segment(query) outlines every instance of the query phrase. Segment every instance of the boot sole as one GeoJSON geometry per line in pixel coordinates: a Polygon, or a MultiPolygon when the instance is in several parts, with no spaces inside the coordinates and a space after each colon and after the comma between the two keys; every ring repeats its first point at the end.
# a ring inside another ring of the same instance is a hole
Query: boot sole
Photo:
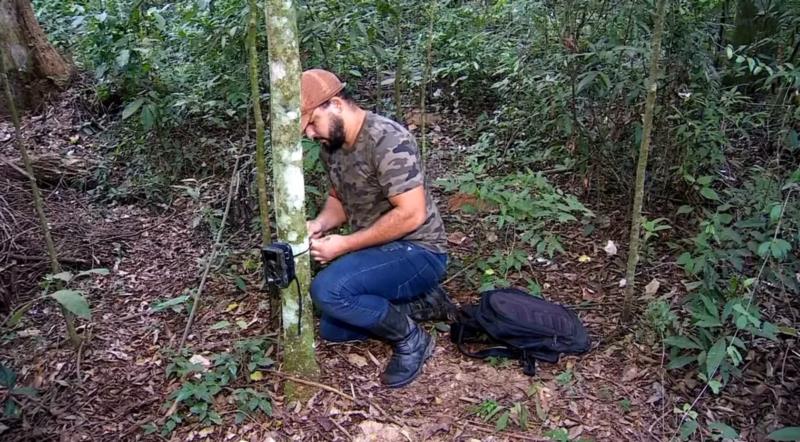
{"type": "Polygon", "coordinates": [[[398,388],[403,387],[411,383],[422,373],[425,363],[432,355],[433,351],[435,347],[435,339],[432,335],[428,335],[430,338],[429,342],[425,350],[425,356],[420,366],[414,373],[414,374],[407,379],[403,381],[397,383],[389,384],[384,384],[389,388],[398,388]]]}

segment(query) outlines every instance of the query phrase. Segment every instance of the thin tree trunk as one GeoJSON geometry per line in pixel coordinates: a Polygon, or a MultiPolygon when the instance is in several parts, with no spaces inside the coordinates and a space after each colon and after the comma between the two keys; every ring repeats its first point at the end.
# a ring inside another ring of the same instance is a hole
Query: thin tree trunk
{"type": "MultiPolygon", "coordinates": [[[[32,163],[22,140],[19,118],[8,78],[6,74],[5,51],[0,48],[0,76],[2,76],[6,102],[15,130],[16,143],[24,163],[25,170],[30,182],[35,210],[38,216],[51,266],[51,271],[54,275],[61,272],[61,269],[50,232],[48,221],[44,211],[42,197],[35,176],[32,163]]],[[[65,319],[68,337],[76,349],[80,347],[81,341],[75,329],[74,316],[61,305],[61,310],[65,319]]]]}
{"type": "Polygon", "coordinates": [[[427,153],[427,143],[426,124],[427,116],[426,101],[428,88],[428,84],[431,75],[432,53],[433,28],[436,12],[435,7],[437,3],[433,3],[429,12],[429,23],[427,44],[426,51],[426,62],[424,70],[421,88],[420,106],[421,114],[421,135],[422,141],[421,156],[423,167],[426,165],[427,153]]]}
{"type": "Polygon", "coordinates": [[[266,183],[266,177],[265,128],[260,101],[260,93],[259,86],[260,80],[256,42],[258,7],[255,0],[248,0],[250,10],[249,15],[247,41],[247,47],[249,58],[249,72],[251,91],[251,97],[256,133],[256,183],[258,188],[259,216],[261,227],[262,246],[268,245],[271,241],[271,234],[269,220],[269,206],[266,183]]]}
{"type": "MultiPolygon", "coordinates": [[[[286,289],[282,289],[283,367],[285,372],[308,378],[319,377],[319,368],[315,360],[312,304],[308,292],[310,281],[309,240],[305,216],[305,194],[300,126],[300,82],[301,72],[299,59],[298,38],[295,9],[292,0],[267,0],[266,5],[266,20],[269,50],[271,105],[271,132],[274,178],[275,207],[278,238],[290,244],[293,251],[297,279],[286,289]]],[[[291,399],[303,400],[309,398],[312,391],[287,381],[286,394],[291,399]]]]}
{"type": "Polygon", "coordinates": [[[399,122],[403,122],[402,107],[402,86],[401,86],[403,75],[404,53],[402,45],[398,47],[398,55],[395,73],[394,91],[395,111],[395,119],[399,122]]]}
{"type": "Polygon", "coordinates": [[[403,122],[402,107],[402,87],[404,64],[404,50],[402,30],[401,19],[401,12],[398,10],[396,20],[397,20],[396,39],[397,39],[398,51],[396,63],[394,87],[395,115],[395,119],[399,122],[403,122]]]}
{"type": "Polygon", "coordinates": [[[622,322],[628,322],[630,318],[631,307],[635,285],[635,272],[639,257],[641,217],[644,189],[644,181],[649,152],[654,110],[658,84],[657,80],[664,20],[666,0],[658,0],[655,22],[654,33],[652,38],[651,55],[649,71],[649,77],[647,81],[647,93],[645,105],[645,112],[643,122],[643,131],[638,160],[631,224],[626,276],[622,317],[622,322]]]}

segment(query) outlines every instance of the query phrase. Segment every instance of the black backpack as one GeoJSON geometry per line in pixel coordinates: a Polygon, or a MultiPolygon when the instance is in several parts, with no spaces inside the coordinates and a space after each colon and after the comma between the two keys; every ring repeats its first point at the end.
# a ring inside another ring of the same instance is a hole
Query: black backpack
{"type": "Polygon", "coordinates": [[[561,353],[580,354],[587,352],[590,348],[590,339],[584,326],[574,312],[562,306],[534,296],[519,289],[509,288],[483,292],[479,304],[466,306],[459,311],[455,321],[451,325],[450,338],[466,356],[483,359],[491,357],[502,357],[521,360],[524,374],[534,376],[536,359],[552,363],[557,362],[561,353]],[[467,351],[463,344],[480,340],[484,336],[488,337],[492,347],[473,352],[467,351]]]}

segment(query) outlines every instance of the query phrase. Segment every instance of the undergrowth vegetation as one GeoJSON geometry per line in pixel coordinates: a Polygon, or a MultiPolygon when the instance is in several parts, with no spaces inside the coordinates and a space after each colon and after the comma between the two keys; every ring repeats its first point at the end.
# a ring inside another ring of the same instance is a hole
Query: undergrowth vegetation
{"type": "MultiPolygon", "coordinates": [[[[471,126],[451,129],[469,148],[455,172],[437,184],[442,192],[467,194],[491,209],[481,222],[497,230],[510,230],[511,249],[481,257],[472,281],[478,288],[524,283],[538,294],[538,282],[514,277],[533,258],[553,259],[566,250],[558,228],[565,223],[591,224],[594,206],[618,204],[628,211],[639,142],[654,8],[649,2],[574,0],[563,2],[536,1],[387,2],[307,0],[298,5],[304,67],[324,67],[340,74],[363,107],[399,118],[426,98],[426,112],[437,113],[445,120],[469,119],[471,126]]],[[[785,320],[772,301],[800,295],[800,36],[800,2],[787,0],[769,2],[708,0],[696,2],[669,2],[645,204],[652,219],[644,228],[647,241],[667,248],[684,273],[686,296],[640,304],[641,316],[667,348],[669,369],[692,370],[693,376],[715,394],[743,372],[748,353],[759,352],[766,342],[797,336],[796,325],[785,320]],[[668,241],[656,236],[670,228],[668,241]]],[[[230,0],[175,2],[128,0],[34,1],[35,9],[51,40],[70,55],[94,80],[92,102],[124,119],[111,159],[125,166],[123,177],[100,177],[111,200],[136,194],[157,200],[182,178],[208,175],[231,166],[221,151],[230,147],[222,131],[246,129],[250,110],[244,41],[247,5],[230,0]]],[[[217,355],[205,370],[178,357],[168,375],[187,380],[174,399],[181,409],[163,429],[169,430],[188,415],[214,424],[219,418],[208,405],[215,394],[241,376],[239,360],[255,352],[245,349],[234,355],[217,355]]],[[[483,403],[474,413],[504,429],[511,414],[524,429],[528,411],[496,403],[483,403]]],[[[325,193],[317,145],[306,144],[311,207],[316,207],[325,193]]],[[[243,416],[258,411],[269,413],[269,401],[244,388],[230,395],[241,404],[243,416]]],[[[728,429],[686,411],[681,434],[688,439],[702,424],[717,434],[728,429]]],[[[259,55],[266,58],[266,37],[261,22],[258,35],[259,55]]]]}

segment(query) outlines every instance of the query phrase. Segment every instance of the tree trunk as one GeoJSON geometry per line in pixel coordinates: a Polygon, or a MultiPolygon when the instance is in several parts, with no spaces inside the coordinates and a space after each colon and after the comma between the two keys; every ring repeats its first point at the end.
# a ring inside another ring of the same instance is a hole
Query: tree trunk
{"type": "MultiPolygon", "coordinates": [[[[293,250],[297,280],[286,289],[282,289],[283,370],[288,373],[314,378],[319,376],[319,368],[315,359],[312,303],[308,292],[310,281],[309,240],[306,224],[305,209],[305,194],[300,126],[300,83],[301,71],[299,59],[298,38],[295,9],[292,0],[267,0],[266,5],[266,18],[269,52],[271,109],[271,126],[276,224],[279,239],[290,244],[293,250]]],[[[286,383],[287,398],[301,400],[310,398],[311,391],[291,382],[286,383]]]]}
{"type": "Polygon", "coordinates": [[[622,315],[623,323],[628,321],[630,317],[631,305],[635,288],[635,272],[639,257],[641,217],[644,188],[644,181],[649,152],[654,110],[657,91],[657,83],[665,9],[666,0],[658,0],[654,31],[652,38],[651,55],[649,70],[649,77],[646,84],[647,93],[645,105],[645,112],[643,120],[643,131],[638,158],[633,207],[632,213],[626,276],[626,283],[622,315]]]}
{"type": "MultiPolygon", "coordinates": [[[[53,86],[62,87],[66,85],[72,76],[72,66],[52,47],[37,20],[29,0],[0,0],[0,48],[6,57],[5,63],[15,95],[15,100],[23,109],[36,104],[53,86]]],[[[7,113],[10,111],[0,103],[0,112],[7,113]]]]}
{"type": "Polygon", "coordinates": [[[248,0],[250,10],[249,14],[247,40],[247,47],[249,58],[249,72],[251,91],[251,98],[255,123],[256,135],[256,182],[258,190],[258,196],[262,242],[262,247],[271,242],[271,234],[269,220],[269,205],[266,185],[265,136],[265,129],[260,100],[260,92],[259,87],[260,79],[256,43],[258,7],[255,0],[248,0]]]}

